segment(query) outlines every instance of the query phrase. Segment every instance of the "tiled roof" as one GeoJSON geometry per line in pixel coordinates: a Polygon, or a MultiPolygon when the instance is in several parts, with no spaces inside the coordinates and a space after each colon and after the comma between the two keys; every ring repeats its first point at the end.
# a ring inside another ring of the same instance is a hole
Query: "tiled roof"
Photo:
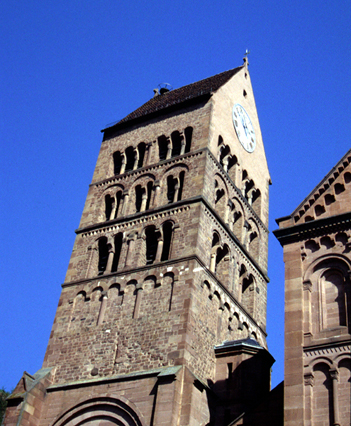
{"type": "Polygon", "coordinates": [[[240,67],[226,71],[211,77],[199,81],[165,93],[154,97],[137,109],[109,128],[114,127],[132,120],[154,113],[163,109],[168,108],[189,100],[208,94],[208,95],[216,91],[233,76],[242,69],[242,65],[240,67]]]}

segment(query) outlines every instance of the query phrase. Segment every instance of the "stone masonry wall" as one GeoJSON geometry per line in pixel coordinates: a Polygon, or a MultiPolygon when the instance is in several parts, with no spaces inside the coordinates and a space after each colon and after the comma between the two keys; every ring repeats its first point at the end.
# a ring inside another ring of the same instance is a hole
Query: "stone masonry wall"
{"type": "Polygon", "coordinates": [[[157,139],[163,135],[167,137],[171,136],[172,132],[177,131],[183,132],[188,126],[193,128],[191,147],[191,151],[195,151],[202,148],[206,147],[208,143],[208,131],[211,108],[211,104],[208,103],[201,106],[189,107],[174,113],[165,114],[141,124],[136,125],[127,129],[129,131],[119,130],[113,138],[103,141],[97,162],[93,178],[92,183],[96,183],[105,179],[109,176],[113,176],[113,153],[117,151],[122,152],[131,145],[135,149],[141,141],[147,144],[151,142],[150,151],[147,161],[147,165],[157,164],[160,162],[158,150],[157,139]]]}

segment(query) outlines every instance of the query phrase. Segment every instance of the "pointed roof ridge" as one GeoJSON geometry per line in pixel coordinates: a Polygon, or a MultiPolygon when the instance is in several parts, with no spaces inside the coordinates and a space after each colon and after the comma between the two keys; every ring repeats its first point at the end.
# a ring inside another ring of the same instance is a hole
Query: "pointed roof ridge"
{"type": "MultiPolygon", "coordinates": [[[[351,149],[346,152],[346,153],[330,171],[321,180],[295,209],[290,215],[291,218],[296,218],[295,222],[297,222],[306,212],[309,208],[332,184],[340,174],[346,167],[344,164],[345,160],[349,165],[351,161],[351,149]],[[315,197],[316,192],[320,192],[319,193],[318,197],[315,197]],[[313,203],[310,204],[310,201],[313,197],[313,203]],[[306,204],[309,207],[305,208],[306,204]]],[[[285,218],[281,218],[276,220],[278,224],[280,220],[285,218]]]]}
{"type": "Polygon", "coordinates": [[[244,64],[242,66],[232,69],[181,87],[156,96],[152,98],[141,106],[116,123],[109,126],[102,130],[103,133],[106,130],[149,115],[154,113],[174,106],[195,98],[206,95],[210,95],[215,92],[233,76],[242,69],[244,68],[244,64]]]}

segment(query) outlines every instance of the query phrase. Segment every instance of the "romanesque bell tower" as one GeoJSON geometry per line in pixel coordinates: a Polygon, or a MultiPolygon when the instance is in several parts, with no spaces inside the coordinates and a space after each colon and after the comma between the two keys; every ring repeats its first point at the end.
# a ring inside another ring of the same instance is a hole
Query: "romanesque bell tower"
{"type": "Polygon", "coordinates": [[[244,65],[175,90],[157,89],[149,101],[114,125],[103,130],[103,141],[82,215],[42,369],[32,376],[25,373],[11,398],[4,424],[72,426],[84,424],[99,425],[226,425],[238,419],[268,394],[272,358],[267,351],[266,338],[268,189],[270,180],[246,59],[244,65]]]}

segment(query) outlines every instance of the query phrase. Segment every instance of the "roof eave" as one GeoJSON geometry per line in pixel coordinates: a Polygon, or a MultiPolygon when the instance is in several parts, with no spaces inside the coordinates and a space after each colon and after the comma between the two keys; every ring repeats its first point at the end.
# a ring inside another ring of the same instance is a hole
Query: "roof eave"
{"type": "Polygon", "coordinates": [[[143,115],[139,117],[133,118],[127,121],[118,122],[100,131],[105,134],[103,140],[107,139],[106,138],[106,133],[113,133],[119,130],[121,130],[149,120],[155,117],[166,114],[170,112],[185,108],[185,107],[201,103],[210,99],[213,93],[214,92],[209,93],[201,94],[197,96],[180,102],[174,105],[174,104],[143,115]]]}

